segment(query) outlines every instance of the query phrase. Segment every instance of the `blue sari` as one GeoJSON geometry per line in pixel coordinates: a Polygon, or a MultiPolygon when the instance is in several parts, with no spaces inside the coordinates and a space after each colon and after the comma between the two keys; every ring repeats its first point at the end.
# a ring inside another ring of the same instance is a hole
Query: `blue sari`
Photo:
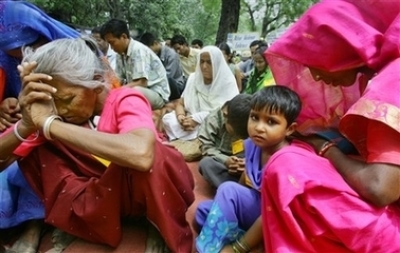
{"type": "MultiPolygon", "coordinates": [[[[6,51],[22,47],[30,44],[38,40],[41,35],[50,41],[62,38],[74,38],[79,37],[79,33],[71,28],[55,20],[48,16],[41,10],[31,3],[19,1],[0,1],[0,66],[4,71],[6,75],[4,94],[0,98],[0,102],[6,98],[11,97],[17,98],[21,88],[21,83],[17,69],[20,60],[10,56],[5,53],[6,51]]],[[[15,162],[0,174],[0,228],[7,228],[15,226],[27,220],[44,218],[44,208],[41,201],[36,195],[26,181],[19,169],[17,162],[15,162]]]]}
{"type": "Polygon", "coordinates": [[[262,172],[263,167],[261,164],[262,150],[258,147],[248,138],[245,142],[245,156],[246,166],[245,170],[246,176],[246,186],[233,182],[225,182],[218,187],[214,200],[203,201],[199,205],[196,211],[196,221],[202,229],[199,235],[196,239],[196,247],[199,252],[208,252],[206,253],[219,252],[226,245],[231,243],[242,236],[253,224],[261,214],[261,195],[259,191],[261,186],[262,172]]]}

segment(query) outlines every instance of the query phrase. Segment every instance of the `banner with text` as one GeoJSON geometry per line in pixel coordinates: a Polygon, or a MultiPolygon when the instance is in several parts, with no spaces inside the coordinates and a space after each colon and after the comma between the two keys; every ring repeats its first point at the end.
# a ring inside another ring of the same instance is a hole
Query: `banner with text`
{"type": "Polygon", "coordinates": [[[240,51],[245,50],[249,50],[249,47],[252,41],[260,39],[259,38],[259,34],[257,33],[229,33],[227,36],[227,42],[232,48],[232,50],[240,51]]]}

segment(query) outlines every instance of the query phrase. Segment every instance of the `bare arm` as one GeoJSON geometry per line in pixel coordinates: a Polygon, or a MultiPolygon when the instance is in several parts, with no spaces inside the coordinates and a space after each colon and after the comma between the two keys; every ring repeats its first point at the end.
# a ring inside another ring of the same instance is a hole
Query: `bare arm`
{"type": "Polygon", "coordinates": [[[242,73],[240,69],[236,66],[235,71],[235,76],[239,92],[243,91],[242,90],[242,73]]]}
{"type": "Polygon", "coordinates": [[[151,167],[153,163],[155,141],[156,141],[153,131],[146,129],[137,129],[125,134],[114,134],[104,133],[89,129],[55,120],[50,127],[50,133],[53,138],[59,140],[64,143],[111,161],[119,165],[135,169],[141,171],[148,171],[151,167]]]}
{"type": "Polygon", "coordinates": [[[381,163],[373,163],[369,164],[362,161],[356,160],[344,154],[336,147],[331,147],[325,154],[324,156],[331,161],[337,170],[351,187],[363,197],[370,202],[378,206],[385,206],[394,202],[400,198],[400,166],[381,163]]]}
{"type": "MultiPolygon", "coordinates": [[[[245,234],[239,239],[238,240],[240,244],[244,246],[249,248],[249,252],[250,251],[260,245],[263,241],[262,220],[262,218],[260,215],[257,219],[245,234]]],[[[222,252],[226,252],[226,253],[230,252],[234,252],[232,246],[234,243],[233,244],[225,246],[221,251],[222,252]]],[[[237,247],[240,252],[245,252],[244,250],[239,247],[241,246],[237,247]]]]}
{"type": "Polygon", "coordinates": [[[141,79],[136,79],[131,82],[128,83],[127,86],[132,87],[138,86],[145,87],[146,89],[147,85],[148,82],[146,78],[139,78],[141,79]]]}
{"type": "MultiPolygon", "coordinates": [[[[4,170],[6,168],[13,162],[18,158],[14,155],[13,152],[21,143],[21,142],[15,135],[13,131],[7,133],[2,135],[0,138],[0,171],[4,170]]],[[[26,138],[30,135],[35,131],[35,129],[27,127],[26,127],[21,123],[19,123],[17,129],[18,132],[22,138],[26,138]]]]}
{"type": "Polygon", "coordinates": [[[184,106],[184,102],[183,98],[181,98],[175,101],[175,112],[177,116],[179,115],[183,115],[185,116],[186,114],[184,106]]]}

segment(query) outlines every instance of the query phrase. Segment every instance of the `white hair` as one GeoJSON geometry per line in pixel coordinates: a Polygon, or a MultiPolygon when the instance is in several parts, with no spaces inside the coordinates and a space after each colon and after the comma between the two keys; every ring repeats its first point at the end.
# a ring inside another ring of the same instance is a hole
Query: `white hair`
{"type": "Polygon", "coordinates": [[[66,39],[59,39],[48,43],[34,50],[29,47],[23,48],[23,62],[29,62],[36,61],[38,64],[34,72],[47,74],[53,77],[57,77],[73,85],[78,85],[93,89],[101,85],[105,87],[107,81],[105,75],[106,66],[100,57],[99,52],[100,52],[95,43],[92,39],[85,37],[86,38],[66,39]]]}

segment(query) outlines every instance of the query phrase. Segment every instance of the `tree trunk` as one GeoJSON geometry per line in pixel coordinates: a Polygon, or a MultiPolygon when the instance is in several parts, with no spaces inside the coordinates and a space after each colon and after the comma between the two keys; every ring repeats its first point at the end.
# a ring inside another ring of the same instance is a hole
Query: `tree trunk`
{"type": "Polygon", "coordinates": [[[221,14],[219,24],[218,30],[216,38],[216,45],[217,45],[222,42],[225,42],[227,38],[227,34],[230,33],[236,33],[238,28],[239,23],[240,7],[240,0],[222,0],[221,10],[221,14]]]}

